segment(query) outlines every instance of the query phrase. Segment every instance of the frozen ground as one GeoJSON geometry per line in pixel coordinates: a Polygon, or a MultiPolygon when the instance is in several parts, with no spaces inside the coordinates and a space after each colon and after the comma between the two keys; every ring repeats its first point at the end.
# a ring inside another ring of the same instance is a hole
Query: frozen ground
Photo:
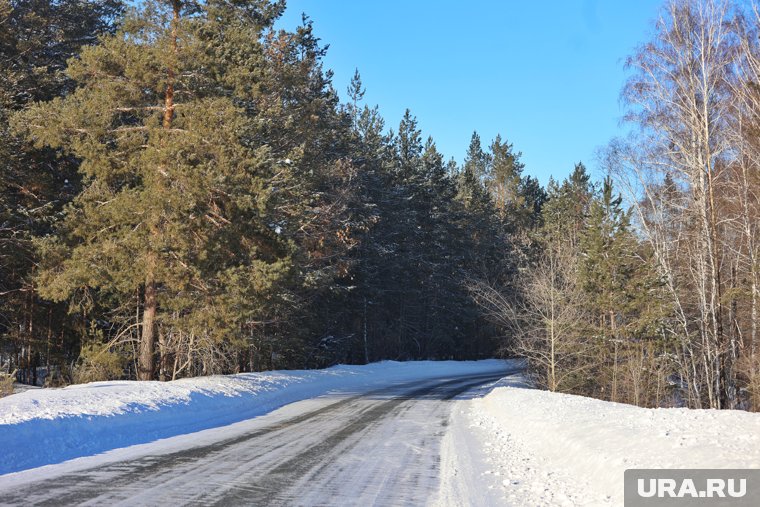
{"type": "MultiPolygon", "coordinates": [[[[587,398],[529,389],[516,377],[505,379],[487,395],[462,402],[452,412],[452,426],[461,433],[449,435],[444,441],[444,477],[456,475],[460,469],[466,476],[472,468],[472,455],[464,457],[470,462],[461,463],[459,450],[465,441],[476,442],[476,458],[482,465],[477,478],[470,478],[473,488],[459,492],[459,497],[475,496],[480,491],[487,491],[490,502],[507,505],[623,505],[623,471],[629,468],[760,468],[760,415],[738,411],[671,409],[646,409],[587,398]]],[[[443,491],[457,491],[451,485],[443,491]]]]}
{"type": "Polygon", "coordinates": [[[371,506],[433,505],[441,478],[440,443],[449,428],[451,408],[469,397],[473,388],[496,381],[509,373],[506,363],[487,362],[448,368],[444,365],[427,368],[425,364],[411,364],[417,369],[412,380],[384,381],[382,387],[352,391],[346,389],[290,404],[271,413],[226,426],[115,450],[98,455],[0,476],[0,504],[17,505],[313,505],[371,506]],[[435,369],[441,376],[426,378],[435,369]]]}
{"type": "Polygon", "coordinates": [[[138,382],[124,381],[102,382],[71,386],[63,389],[34,389],[0,399],[0,447],[3,457],[0,461],[0,474],[22,470],[114,449],[230,424],[268,413],[289,403],[339,391],[360,391],[412,380],[422,380],[436,377],[479,374],[506,370],[505,361],[487,360],[478,362],[432,361],[402,363],[389,361],[362,366],[338,366],[324,370],[282,371],[184,379],[172,382],[138,382]]]}
{"type": "Polygon", "coordinates": [[[760,468],[760,414],[679,409],[652,410],[530,389],[523,384],[517,362],[483,361],[465,363],[447,362],[387,363],[304,372],[279,372],[198,379],[163,384],[124,382],[99,383],[54,391],[34,390],[0,400],[0,447],[25,464],[24,451],[49,462],[64,460],[76,451],[80,458],[0,476],[0,505],[158,505],[430,505],[434,506],[547,505],[622,505],[622,471],[629,468],[760,468]]]}

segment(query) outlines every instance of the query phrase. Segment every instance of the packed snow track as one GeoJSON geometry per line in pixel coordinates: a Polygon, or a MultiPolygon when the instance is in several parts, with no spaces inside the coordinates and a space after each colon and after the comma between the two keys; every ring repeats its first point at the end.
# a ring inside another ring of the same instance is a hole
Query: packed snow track
{"type": "Polygon", "coordinates": [[[475,389],[493,382],[518,370],[506,370],[502,372],[402,383],[368,392],[333,394],[294,403],[267,415],[229,426],[133,447],[130,455],[88,464],[88,458],[83,459],[79,468],[58,474],[54,467],[11,488],[3,488],[0,503],[14,505],[291,505],[307,506],[328,505],[423,505],[434,503],[441,480],[441,445],[455,400],[477,395],[475,389]]]}

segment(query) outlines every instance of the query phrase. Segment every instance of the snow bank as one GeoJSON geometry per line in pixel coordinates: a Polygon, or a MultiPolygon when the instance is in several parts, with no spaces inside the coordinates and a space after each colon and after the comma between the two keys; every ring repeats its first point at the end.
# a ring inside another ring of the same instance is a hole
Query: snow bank
{"type": "Polygon", "coordinates": [[[492,469],[485,472],[499,476],[507,501],[537,505],[623,505],[623,471],[630,468],[760,468],[760,415],[738,411],[692,410],[683,408],[647,409],[575,396],[528,389],[511,379],[501,382],[513,385],[494,389],[488,396],[471,400],[470,422],[485,438],[492,469]]]}
{"type": "Polygon", "coordinates": [[[336,391],[363,390],[399,382],[447,376],[504,371],[507,365],[503,360],[465,362],[447,361],[435,362],[431,361],[402,363],[389,361],[362,366],[338,366],[323,370],[279,371],[186,379],[166,383],[121,381],[101,382],[72,386],[62,389],[40,389],[23,392],[0,399],[0,448],[3,458],[0,462],[0,475],[127,446],[230,424],[264,414],[290,403],[336,391]]]}

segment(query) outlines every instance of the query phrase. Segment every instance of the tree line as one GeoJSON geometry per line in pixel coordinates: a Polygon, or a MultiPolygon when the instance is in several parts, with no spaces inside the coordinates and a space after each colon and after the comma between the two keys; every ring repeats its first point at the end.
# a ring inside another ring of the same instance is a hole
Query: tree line
{"type": "Polygon", "coordinates": [[[409,109],[390,130],[378,109],[364,103],[365,90],[357,70],[342,103],[322,62],[326,51],[308,18],[294,31],[275,28],[285,2],[152,0],[135,5],[109,1],[0,0],[0,161],[3,165],[0,200],[0,362],[24,381],[38,384],[37,371],[46,372],[48,384],[118,378],[169,380],[186,376],[399,359],[476,359],[500,354],[524,356],[534,382],[548,389],[643,405],[760,409],[760,360],[757,355],[758,247],[754,238],[758,215],[758,126],[760,122],[760,17],[745,6],[717,0],[673,0],[663,7],[652,37],[627,60],[630,77],[623,90],[631,135],[611,142],[599,155],[608,176],[595,183],[581,162],[564,181],[551,180],[545,188],[525,173],[520,152],[501,135],[486,143],[474,132],[464,162],[444,159],[433,139],[424,137],[409,109]]]}
{"type": "Polygon", "coordinates": [[[172,379],[184,376],[394,359],[477,358],[493,356],[499,341],[496,329],[482,318],[463,281],[473,273],[506,283],[515,273],[513,238],[533,221],[543,191],[534,179],[521,176],[522,167],[511,145],[497,137],[491,148],[499,175],[486,174],[489,163],[476,134],[465,168],[445,160],[430,137],[424,141],[416,119],[408,110],[396,128],[388,130],[377,108],[363,104],[364,87],[357,71],[348,91],[349,100],[342,104],[321,61],[325,52],[307,17],[294,32],[274,28],[285,7],[284,1],[151,1],[133,5],[96,1],[4,0],[0,7],[2,83],[2,237],[0,259],[2,360],[25,382],[38,383],[37,370],[50,372],[48,382],[78,382],[107,378],[172,379]],[[504,203],[496,215],[489,185],[498,186],[504,203]],[[515,223],[512,211],[525,216],[515,223]]]}
{"type": "Polygon", "coordinates": [[[621,93],[631,134],[611,141],[599,154],[608,178],[594,186],[579,167],[564,184],[550,183],[539,234],[535,238],[539,253],[525,276],[519,278],[519,297],[513,297],[501,287],[477,281],[472,288],[492,318],[513,336],[511,348],[527,357],[536,382],[548,388],[647,406],[684,405],[696,408],[731,408],[760,409],[760,358],[758,354],[758,245],[755,239],[760,217],[758,156],[760,59],[758,6],[719,0],[671,0],[662,8],[651,39],[626,60],[630,76],[621,93]]]}

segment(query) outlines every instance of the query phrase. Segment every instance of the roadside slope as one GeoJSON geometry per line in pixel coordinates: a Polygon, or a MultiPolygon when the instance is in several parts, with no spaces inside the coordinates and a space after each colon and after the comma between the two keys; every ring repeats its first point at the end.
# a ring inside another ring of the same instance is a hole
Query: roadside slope
{"type": "Polygon", "coordinates": [[[467,401],[454,416],[454,424],[466,425],[479,443],[482,476],[502,501],[512,504],[549,505],[623,505],[623,471],[630,468],[760,468],[760,414],[739,411],[693,410],[684,408],[648,409],[582,397],[530,389],[519,379],[503,379],[499,386],[483,397],[467,401]]]}
{"type": "Polygon", "coordinates": [[[465,396],[473,388],[499,379],[505,372],[457,376],[401,382],[358,394],[354,392],[328,394],[293,403],[265,415],[230,425],[134,446],[0,477],[0,504],[17,505],[272,505],[422,505],[438,490],[440,446],[456,396],[465,396]]]}
{"type": "Polygon", "coordinates": [[[101,382],[72,386],[62,389],[31,390],[0,399],[0,444],[4,457],[0,462],[0,475],[114,449],[230,424],[268,413],[289,403],[322,395],[332,391],[361,391],[411,380],[506,371],[508,363],[498,360],[464,362],[449,361],[393,362],[389,361],[362,366],[338,366],[322,370],[280,371],[187,379],[170,382],[101,382]]]}

